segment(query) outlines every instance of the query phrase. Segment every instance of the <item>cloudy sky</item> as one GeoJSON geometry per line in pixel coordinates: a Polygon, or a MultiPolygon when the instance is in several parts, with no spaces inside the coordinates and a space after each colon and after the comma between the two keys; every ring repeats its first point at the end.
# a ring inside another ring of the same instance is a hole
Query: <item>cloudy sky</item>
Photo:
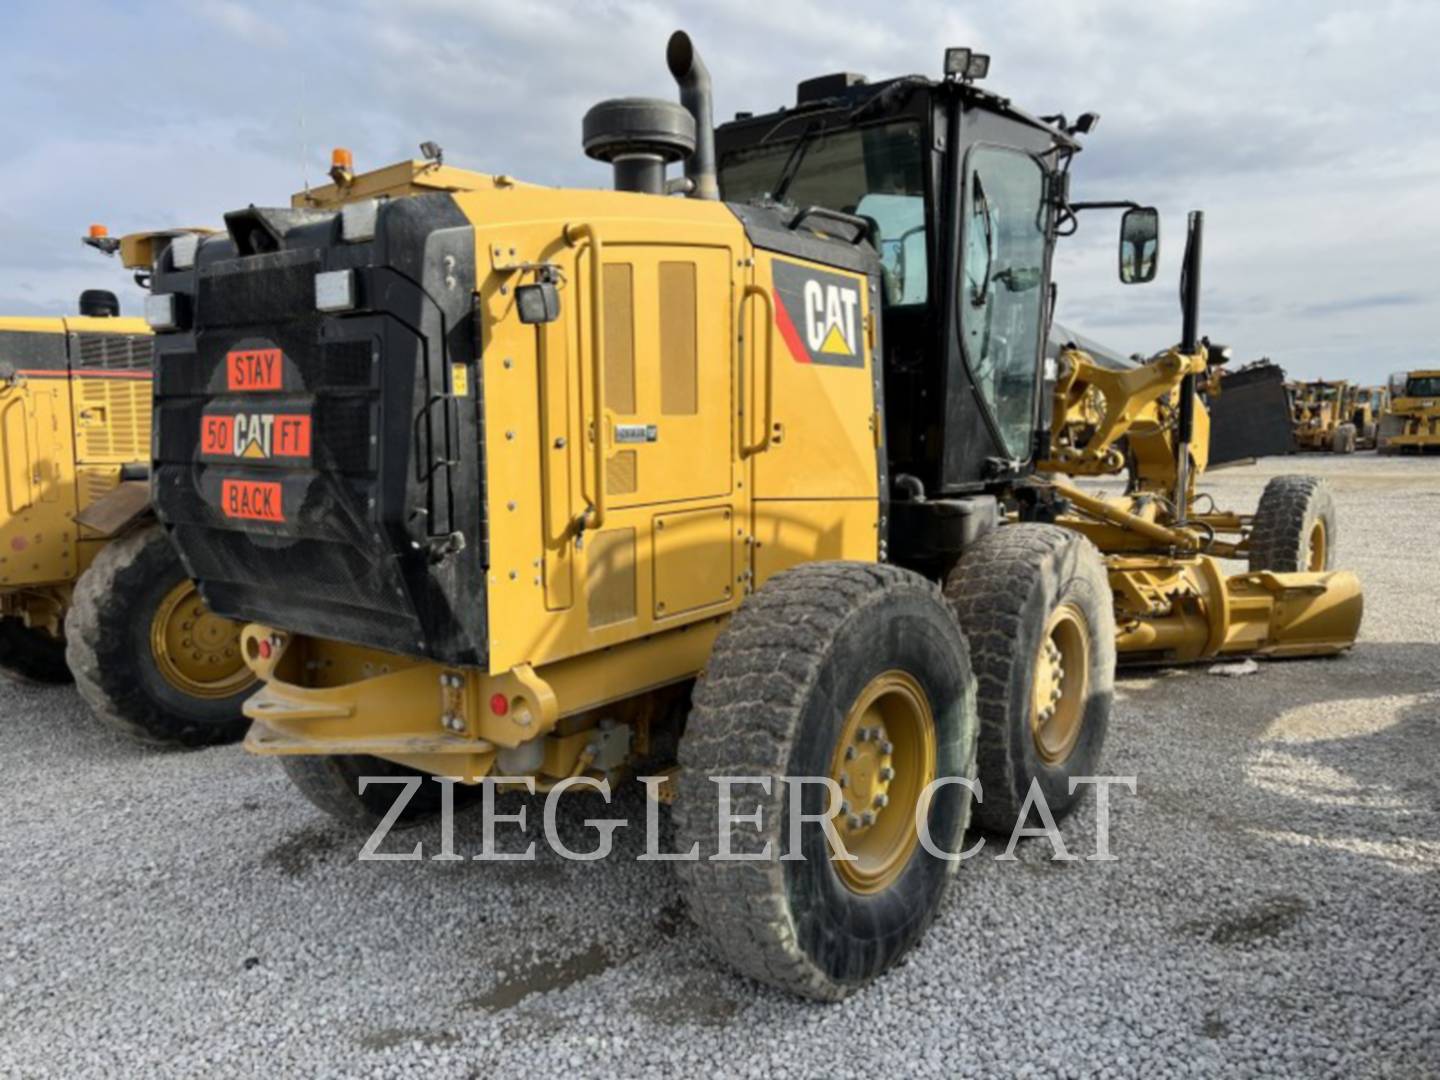
{"type": "Polygon", "coordinates": [[[322,183],[332,145],[351,147],[360,169],[411,156],[422,139],[441,142],[448,162],[552,184],[603,186],[608,172],[580,154],[579,118],[594,100],[630,94],[673,95],[662,53],[669,31],[682,26],[694,35],[716,81],[717,117],[789,103],[798,79],[834,70],[937,74],[944,45],[970,45],[993,55],[989,86],[1037,113],[1099,111],[1103,119],[1074,168],[1074,198],[1133,198],[1160,206],[1165,222],[1160,281],[1127,289],[1114,282],[1114,217],[1090,214],[1057,258],[1061,320],[1124,352],[1157,349],[1179,337],[1175,284],[1186,209],[1208,211],[1203,328],[1246,360],[1269,354],[1298,376],[1349,376],[1374,381],[1408,365],[1440,363],[1440,214],[1427,202],[1440,188],[1440,80],[1433,65],[1440,10],[1435,0],[1140,0],[1009,0],[999,3],[821,0],[730,0],[723,4],[544,0],[192,0],[188,3],[6,0],[0,51],[0,176],[0,315],[68,312],[82,287],[114,287],[133,314],[140,298],[120,269],[77,241],[91,221],[117,232],[182,224],[218,224],[222,212],[251,203],[284,204],[306,179],[322,183]]]}

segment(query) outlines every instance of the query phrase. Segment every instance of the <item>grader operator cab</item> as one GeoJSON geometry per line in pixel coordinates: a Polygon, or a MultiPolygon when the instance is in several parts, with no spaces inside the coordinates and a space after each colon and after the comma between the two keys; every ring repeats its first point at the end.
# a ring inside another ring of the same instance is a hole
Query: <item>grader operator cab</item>
{"type": "MultiPolygon", "coordinates": [[[[81,296],[78,317],[0,319],[0,422],[4,433],[0,515],[0,669],[25,680],[75,683],[101,720],[143,741],[187,745],[237,740],[246,728],[240,705],[256,681],[240,655],[238,625],[210,614],[184,573],[178,557],[148,510],[152,335],[142,319],[122,318],[114,293],[87,289],[81,296]]],[[[127,265],[149,267],[157,244],[174,234],[139,234],[125,239],[127,265]]],[[[106,251],[120,251],[121,243],[96,226],[85,241],[106,251]]]]}
{"type": "MultiPolygon", "coordinates": [[[[247,705],[250,750],[278,756],[305,795],[342,819],[375,822],[393,793],[357,778],[416,772],[544,789],[649,769],[667,776],[657,793],[674,804],[681,877],[692,912],[735,968],[800,994],[840,998],[893,964],[923,933],[949,880],[972,807],[967,787],[943,779],[981,777],[980,824],[1003,831],[1028,815],[1036,791],[1061,815],[1083,794],[1069,779],[1096,772],[1110,705],[1117,633],[1106,563],[1081,531],[1033,519],[1062,516],[1062,502],[1031,476],[1048,446],[1041,391],[1054,237],[1074,230],[1068,167],[1095,117],[1036,119],[975,85],[988,59],[951,49],[944,79],[829,77],[802,83],[796,107],[711,128],[710,78],[688,37],[677,32],[666,53],[684,104],[628,98],[596,105],[582,124],[586,152],[614,165],[615,192],[551,190],[422,160],[360,175],[338,154],[332,186],[298,195],[289,209],[248,208],[226,215],[227,233],[160,253],[148,311],[157,346],[155,507],[217,612],[245,621],[244,654],[265,685],[247,705]],[[714,777],[755,777],[722,810],[714,777]],[[788,810],[804,811],[797,852],[788,844],[788,810]]],[[[1125,204],[1121,276],[1148,281],[1159,255],[1155,212],[1125,204]]],[[[1170,633],[1208,641],[1224,618],[1186,594],[1155,587],[1143,620],[1184,608],[1170,633]]],[[[1190,332],[1175,364],[1193,365],[1201,349],[1190,332]]],[[[1323,597],[1326,578],[1282,583],[1323,597]]]]}
{"type": "Polygon", "coordinates": [[[1380,440],[1381,453],[1420,452],[1440,449],[1440,370],[1413,370],[1397,379],[1390,405],[1387,427],[1380,440]]]}

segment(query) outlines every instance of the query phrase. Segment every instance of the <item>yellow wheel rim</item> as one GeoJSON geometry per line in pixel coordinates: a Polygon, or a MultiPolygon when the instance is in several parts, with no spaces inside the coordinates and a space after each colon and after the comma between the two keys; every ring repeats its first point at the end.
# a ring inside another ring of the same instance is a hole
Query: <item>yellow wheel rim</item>
{"type": "Polygon", "coordinates": [[[1049,621],[1039,647],[1033,682],[1031,710],[1031,731],[1037,753],[1046,764],[1057,765],[1067,760],[1078,741],[1082,729],[1088,688],[1089,636],[1085,619],[1077,607],[1068,603],[1056,609],[1049,621]]]}
{"type": "Polygon", "coordinates": [[[170,686],[186,696],[211,699],[230,697],[254,681],[254,675],[244,663],[240,645],[240,625],[209,612],[192,581],[184,581],[169,591],[161,602],[151,623],[150,638],[152,657],[159,673],[170,686]]]}
{"type": "Polygon", "coordinates": [[[1307,551],[1307,569],[1312,572],[1324,570],[1326,565],[1328,540],[1325,525],[1323,519],[1317,519],[1314,524],[1309,534],[1307,551]]]}
{"type": "Polygon", "coordinates": [[[925,692],[911,675],[892,669],[877,676],[864,688],[848,711],[832,757],[830,776],[841,788],[842,804],[832,822],[853,861],[837,860],[831,862],[845,886],[858,894],[875,894],[889,887],[901,874],[918,845],[917,811],[922,793],[936,777],[937,741],[933,714],[925,692]]]}

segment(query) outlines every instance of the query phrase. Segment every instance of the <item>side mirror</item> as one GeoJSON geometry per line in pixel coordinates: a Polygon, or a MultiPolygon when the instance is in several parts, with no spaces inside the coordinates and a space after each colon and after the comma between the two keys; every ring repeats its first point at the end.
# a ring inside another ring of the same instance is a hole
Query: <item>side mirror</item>
{"type": "Polygon", "coordinates": [[[1127,209],[1121,220],[1119,248],[1119,276],[1122,283],[1128,284],[1147,283],[1155,279],[1158,268],[1159,229],[1159,213],[1154,207],[1127,209]]]}

